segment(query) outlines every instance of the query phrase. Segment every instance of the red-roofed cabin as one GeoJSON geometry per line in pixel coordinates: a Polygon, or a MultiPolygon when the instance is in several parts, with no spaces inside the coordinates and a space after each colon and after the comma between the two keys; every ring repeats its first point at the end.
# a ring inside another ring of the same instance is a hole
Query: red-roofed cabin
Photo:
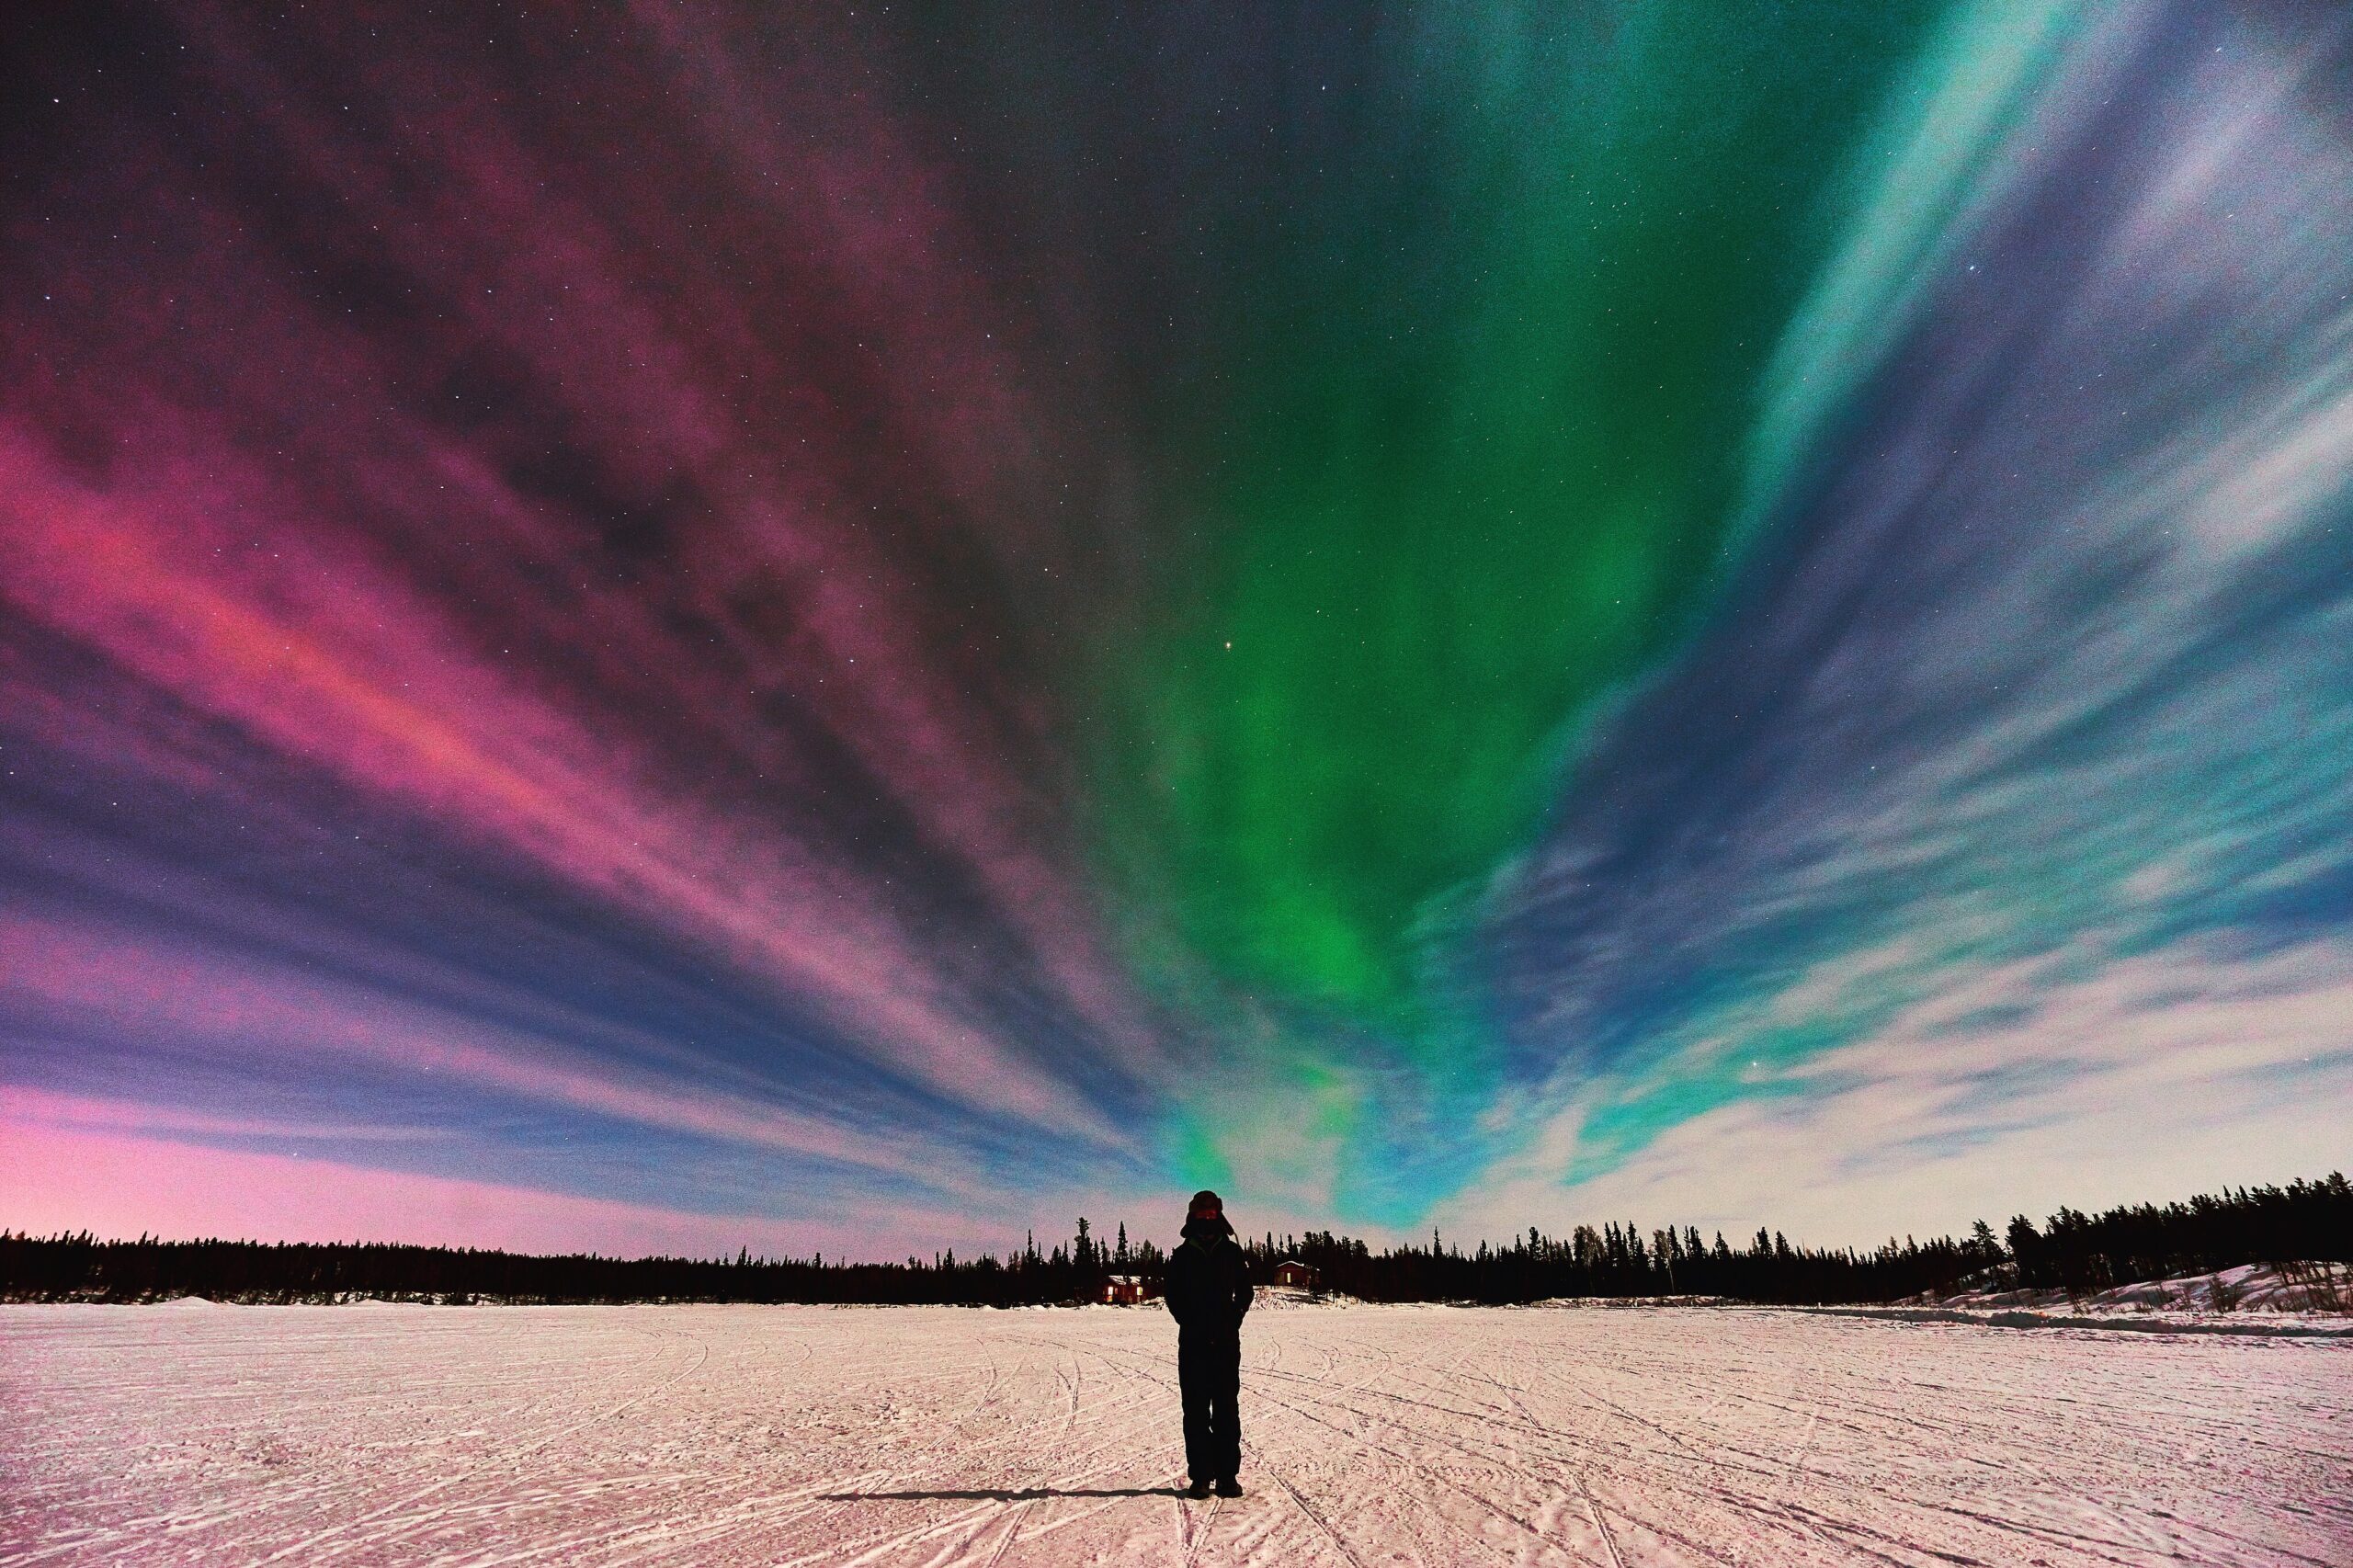
{"type": "Polygon", "coordinates": [[[1313,1267],[1294,1259],[1286,1259],[1277,1264],[1274,1273],[1274,1283],[1277,1287],[1312,1290],[1317,1288],[1319,1274],[1313,1267]]]}
{"type": "Polygon", "coordinates": [[[1141,1303],[1152,1298],[1154,1293],[1142,1277],[1129,1275],[1113,1275],[1106,1280],[1101,1299],[1106,1304],[1133,1305],[1141,1303]]]}

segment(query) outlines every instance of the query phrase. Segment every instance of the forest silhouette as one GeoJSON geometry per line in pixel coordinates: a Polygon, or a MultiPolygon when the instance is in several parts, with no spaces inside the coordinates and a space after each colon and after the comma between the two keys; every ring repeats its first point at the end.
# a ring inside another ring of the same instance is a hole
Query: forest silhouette
{"type": "MultiPolygon", "coordinates": [[[[2000,1233],[1982,1220],[1964,1237],[1893,1238],[1870,1251],[1798,1246],[1768,1227],[1737,1246],[1691,1227],[1581,1226],[1557,1238],[1534,1228],[1503,1245],[1483,1241],[1468,1252],[1434,1232],[1428,1242],[1381,1248],[1332,1232],[1243,1239],[1254,1279],[1270,1284],[1277,1262],[1293,1258],[1315,1269],[1317,1290],[1371,1301],[1512,1304],[1550,1299],[1701,1296],[1786,1305],[1883,1302],[1974,1287],[2059,1289],[2073,1294],[2250,1264],[2353,1263],[2353,1187],[2342,1173],[2087,1214],[2063,1206],[2040,1226],[2019,1214],[2000,1233]]],[[[1111,1275],[1133,1275],[1156,1285],[1166,1255],[1151,1241],[1131,1245],[1123,1223],[1108,1244],[1083,1218],[1073,1239],[1040,1251],[1032,1236],[1011,1254],[881,1262],[810,1258],[551,1256],[379,1243],[268,1243],[232,1240],[100,1239],[86,1232],[41,1237],[0,1231],[0,1301],[137,1302],[191,1296],[227,1301],[297,1304],[363,1298],[447,1302],[584,1303],[667,1301],[1032,1306],[1096,1302],[1111,1275]]]]}

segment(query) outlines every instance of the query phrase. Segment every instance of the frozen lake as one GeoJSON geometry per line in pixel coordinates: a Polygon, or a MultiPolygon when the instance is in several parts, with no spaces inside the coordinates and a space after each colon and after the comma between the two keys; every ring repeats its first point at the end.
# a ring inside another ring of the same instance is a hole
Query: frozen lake
{"type": "Polygon", "coordinates": [[[1157,1310],[984,1311],[728,1307],[452,1308],[365,1305],[336,1308],[0,1307],[0,1562],[907,1564],[2353,1564],[2353,1341],[2012,1330],[1732,1309],[1267,1309],[1246,1325],[1245,1498],[1196,1504],[1169,1494],[1181,1471],[1170,1324],[1157,1310]]]}

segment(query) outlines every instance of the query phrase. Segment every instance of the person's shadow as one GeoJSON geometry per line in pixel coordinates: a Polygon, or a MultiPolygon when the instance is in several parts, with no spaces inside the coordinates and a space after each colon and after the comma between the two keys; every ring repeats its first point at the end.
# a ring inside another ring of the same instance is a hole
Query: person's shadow
{"type": "Polygon", "coordinates": [[[991,1500],[1011,1502],[1054,1498],[1112,1498],[1186,1495],[1183,1487],[1156,1488],[1049,1488],[844,1492],[818,1494],[823,1501],[964,1501],[991,1500]]]}

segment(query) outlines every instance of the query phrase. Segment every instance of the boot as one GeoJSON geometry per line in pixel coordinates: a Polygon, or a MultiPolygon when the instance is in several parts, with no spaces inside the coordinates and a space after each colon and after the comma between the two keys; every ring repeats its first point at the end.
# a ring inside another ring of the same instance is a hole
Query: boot
{"type": "Polygon", "coordinates": [[[1243,1494],[1237,1478],[1229,1476],[1219,1480],[1214,1488],[1216,1495],[1226,1498],[1238,1497],[1243,1494]]]}
{"type": "Polygon", "coordinates": [[[1186,1495],[1194,1499],[1206,1499],[1211,1494],[1211,1483],[1204,1480],[1193,1480],[1187,1490],[1186,1495]]]}

